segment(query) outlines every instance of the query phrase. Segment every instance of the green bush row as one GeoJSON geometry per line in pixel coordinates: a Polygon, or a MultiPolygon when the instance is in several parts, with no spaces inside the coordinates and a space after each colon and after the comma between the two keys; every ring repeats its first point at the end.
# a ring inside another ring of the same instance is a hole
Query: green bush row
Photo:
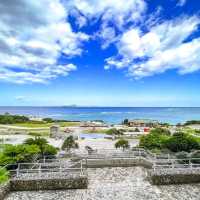
{"type": "Polygon", "coordinates": [[[141,136],[139,145],[143,147],[151,150],[156,149],[167,149],[172,152],[182,152],[180,151],[190,152],[193,150],[195,150],[200,149],[200,144],[197,138],[187,133],[181,132],[177,132],[175,133],[171,136],[169,131],[167,130],[162,130],[159,128],[157,129],[155,129],[151,130],[149,134],[141,136]]]}

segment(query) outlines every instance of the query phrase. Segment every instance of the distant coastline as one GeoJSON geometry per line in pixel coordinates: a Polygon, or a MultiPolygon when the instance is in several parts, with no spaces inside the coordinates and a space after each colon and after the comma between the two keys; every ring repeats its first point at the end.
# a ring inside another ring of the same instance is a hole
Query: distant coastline
{"type": "Polygon", "coordinates": [[[73,107],[53,106],[0,106],[0,114],[3,114],[7,112],[11,114],[16,114],[32,116],[37,117],[50,117],[55,119],[74,120],[82,121],[95,120],[102,120],[108,123],[112,124],[121,123],[125,118],[132,119],[146,119],[157,120],[161,122],[166,122],[172,124],[182,123],[189,120],[200,120],[200,107],[87,107],[83,106],[79,107],[80,106],[73,107]]]}

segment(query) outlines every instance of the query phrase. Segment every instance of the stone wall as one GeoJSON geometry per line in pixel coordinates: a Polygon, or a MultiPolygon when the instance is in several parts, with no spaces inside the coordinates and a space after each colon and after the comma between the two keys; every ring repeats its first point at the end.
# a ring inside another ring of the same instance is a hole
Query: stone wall
{"type": "Polygon", "coordinates": [[[0,200],[3,200],[6,195],[10,192],[10,182],[7,182],[7,183],[0,185],[0,200]]]}
{"type": "Polygon", "coordinates": [[[200,169],[190,169],[186,168],[188,169],[163,169],[149,170],[148,174],[148,178],[151,183],[155,185],[159,185],[176,184],[184,184],[195,183],[199,183],[200,181],[200,169]]]}
{"type": "Polygon", "coordinates": [[[64,179],[45,179],[47,180],[41,179],[33,179],[27,180],[29,179],[12,179],[10,182],[12,192],[13,191],[19,191],[38,190],[47,190],[66,189],[83,189],[87,188],[88,184],[88,180],[86,176],[79,176],[79,177],[64,179]]]}
{"type": "Polygon", "coordinates": [[[140,166],[148,168],[150,168],[152,167],[152,163],[142,158],[110,158],[107,158],[103,159],[86,159],[85,167],[86,166],[88,168],[93,168],[110,167],[127,167],[136,166],[140,166]]]}

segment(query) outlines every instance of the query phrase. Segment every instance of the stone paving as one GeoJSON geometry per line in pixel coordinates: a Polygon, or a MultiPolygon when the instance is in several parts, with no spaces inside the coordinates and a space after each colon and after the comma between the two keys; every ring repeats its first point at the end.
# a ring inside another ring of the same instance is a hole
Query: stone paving
{"type": "Polygon", "coordinates": [[[17,192],[10,193],[7,197],[6,200],[58,200],[199,200],[200,184],[171,185],[165,186],[157,186],[151,185],[146,179],[147,170],[141,167],[130,167],[128,168],[110,168],[88,169],[89,180],[89,184],[88,189],[69,190],[53,191],[39,191],[17,192]]]}

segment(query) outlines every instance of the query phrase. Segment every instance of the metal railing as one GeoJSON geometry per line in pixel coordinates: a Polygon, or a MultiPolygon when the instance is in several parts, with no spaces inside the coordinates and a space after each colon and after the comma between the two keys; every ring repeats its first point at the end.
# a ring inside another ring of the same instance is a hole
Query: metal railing
{"type": "Polygon", "coordinates": [[[59,165],[54,166],[50,165],[47,165],[47,163],[18,163],[17,165],[17,169],[13,170],[9,170],[10,174],[12,178],[18,178],[22,177],[23,178],[27,176],[25,175],[34,175],[35,178],[42,178],[44,175],[44,177],[48,174],[51,178],[51,176],[56,177],[58,174],[60,177],[78,175],[83,176],[81,175],[86,175],[86,171],[83,167],[82,161],[80,161],[75,163],[79,166],[77,167],[69,167],[61,164],[59,165]]]}
{"type": "Polygon", "coordinates": [[[83,162],[87,163],[87,160],[96,159],[129,159],[127,158],[134,159],[142,159],[148,162],[152,163],[152,167],[154,170],[157,169],[166,168],[170,169],[185,168],[200,168],[200,158],[177,159],[172,156],[173,155],[167,154],[155,154],[145,149],[136,147],[131,149],[125,150],[103,149],[99,149],[95,152],[90,154],[84,153],[86,154],[79,154],[80,158],[86,161],[83,162]]]}
{"type": "Polygon", "coordinates": [[[169,159],[164,161],[162,158],[162,160],[156,159],[158,160],[154,160],[153,165],[153,167],[152,167],[154,170],[159,169],[184,169],[186,168],[191,169],[196,168],[194,169],[200,168],[200,158],[190,158],[186,159],[169,159]]]}

